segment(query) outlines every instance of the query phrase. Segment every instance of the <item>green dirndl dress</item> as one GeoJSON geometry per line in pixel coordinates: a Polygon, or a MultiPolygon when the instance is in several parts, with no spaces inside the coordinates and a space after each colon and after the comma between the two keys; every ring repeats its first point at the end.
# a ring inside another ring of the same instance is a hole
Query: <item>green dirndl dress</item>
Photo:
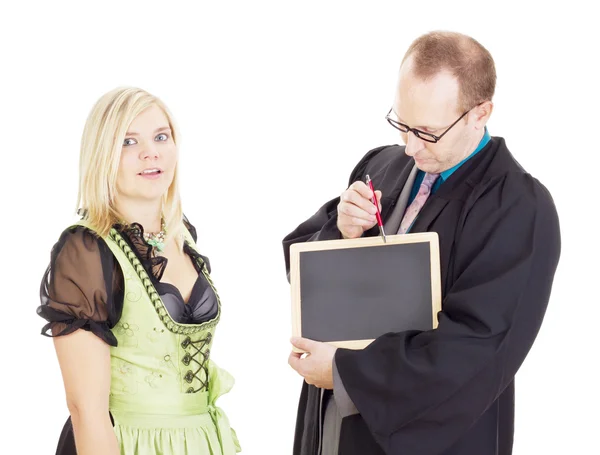
{"type": "MultiPolygon", "coordinates": [[[[111,391],[109,408],[114,420],[114,428],[123,454],[153,454],[168,455],[215,454],[231,455],[241,450],[236,436],[222,410],[215,405],[217,398],[233,387],[234,379],[229,373],[217,367],[209,357],[215,329],[220,317],[220,301],[217,294],[219,310],[214,319],[198,325],[179,324],[172,320],[152,283],[138,259],[118,233],[113,229],[106,241],[122,268],[125,280],[124,304],[121,319],[113,330],[119,345],[111,348],[111,391]]],[[[212,286],[212,282],[204,264],[200,264],[202,272],[212,286]]],[[[193,240],[186,232],[186,240],[195,248],[193,240]]]]}
{"type": "MultiPolygon", "coordinates": [[[[117,340],[117,346],[111,346],[111,381],[109,409],[122,455],[232,455],[241,451],[237,437],[225,414],[216,404],[217,399],[233,388],[234,378],[209,358],[215,329],[220,319],[221,304],[205,264],[199,254],[196,259],[202,273],[216,294],[218,306],[216,317],[201,324],[181,324],[172,319],[145,269],[129,245],[116,230],[112,229],[109,235],[104,239],[122,269],[124,281],[123,307],[119,321],[111,330],[117,340]]],[[[73,454],[73,447],[62,450],[60,442],[57,454],[73,454]]],[[[195,243],[186,229],[186,241],[195,250],[195,243]]],[[[74,445],[61,443],[65,447],[74,445]]]]}

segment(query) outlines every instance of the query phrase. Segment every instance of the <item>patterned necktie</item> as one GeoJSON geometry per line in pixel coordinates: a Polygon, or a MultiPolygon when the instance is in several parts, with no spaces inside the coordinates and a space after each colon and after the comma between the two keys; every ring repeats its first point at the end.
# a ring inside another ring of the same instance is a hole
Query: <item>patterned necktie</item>
{"type": "Polygon", "coordinates": [[[439,176],[439,174],[432,174],[426,173],[421,184],[418,192],[415,198],[407,209],[401,222],[398,234],[405,234],[411,226],[431,193],[431,188],[439,176]]]}

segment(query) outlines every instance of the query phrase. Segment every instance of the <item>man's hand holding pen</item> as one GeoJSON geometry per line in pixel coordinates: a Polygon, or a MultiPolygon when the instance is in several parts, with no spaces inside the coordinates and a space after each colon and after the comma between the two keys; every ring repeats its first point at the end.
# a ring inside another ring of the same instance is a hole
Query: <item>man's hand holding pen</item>
{"type": "MultiPolygon", "coordinates": [[[[342,193],[337,209],[338,213],[337,226],[342,234],[343,238],[348,239],[358,238],[362,236],[363,232],[372,228],[378,223],[377,218],[377,209],[373,202],[373,192],[368,185],[361,181],[355,181],[347,190],[342,193]]],[[[374,192],[377,198],[379,210],[381,210],[381,191],[378,190],[374,192]]]]}

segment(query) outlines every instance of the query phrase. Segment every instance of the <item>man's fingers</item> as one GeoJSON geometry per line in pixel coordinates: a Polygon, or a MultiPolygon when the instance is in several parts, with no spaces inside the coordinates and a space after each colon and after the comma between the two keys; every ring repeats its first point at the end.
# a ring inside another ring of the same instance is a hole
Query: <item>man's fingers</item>
{"type": "Polygon", "coordinates": [[[292,337],[291,340],[292,345],[299,349],[310,353],[316,346],[317,342],[305,338],[299,337],[292,337]]]}
{"type": "Polygon", "coordinates": [[[375,193],[376,195],[379,208],[380,212],[382,208],[381,203],[382,192],[380,190],[376,190],[375,193]]]}
{"type": "Polygon", "coordinates": [[[371,190],[369,186],[365,183],[359,180],[360,181],[356,181],[350,185],[349,189],[351,189],[358,193],[358,194],[364,198],[369,200],[372,199],[373,195],[371,190]]]}
{"type": "Polygon", "coordinates": [[[341,199],[342,203],[347,203],[352,204],[356,206],[366,212],[372,215],[376,214],[376,210],[375,206],[371,200],[373,196],[369,188],[369,195],[365,196],[350,187],[349,189],[342,193],[341,199]]]}
{"type": "Polygon", "coordinates": [[[357,219],[371,223],[377,221],[375,216],[350,203],[343,202],[338,206],[338,211],[347,216],[354,219],[357,219]]]}
{"type": "Polygon", "coordinates": [[[295,371],[299,372],[302,353],[297,353],[292,351],[288,359],[288,363],[295,371]]]}
{"type": "MultiPolygon", "coordinates": [[[[288,358],[288,364],[299,374],[305,378],[306,372],[306,366],[307,358],[311,355],[306,353],[300,353],[292,351],[288,358]]],[[[311,342],[310,340],[302,339],[303,340],[311,342]]]]}

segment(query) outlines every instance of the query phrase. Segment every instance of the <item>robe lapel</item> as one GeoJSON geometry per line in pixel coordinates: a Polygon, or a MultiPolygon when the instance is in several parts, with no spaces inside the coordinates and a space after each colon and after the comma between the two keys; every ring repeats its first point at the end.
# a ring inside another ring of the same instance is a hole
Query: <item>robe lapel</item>
{"type": "Polygon", "coordinates": [[[400,226],[400,224],[406,210],[412,189],[417,175],[418,169],[414,164],[413,167],[408,177],[404,183],[403,188],[398,196],[397,201],[394,207],[390,212],[388,216],[386,216],[384,224],[386,233],[393,235],[397,234],[400,226]]]}
{"type": "Polygon", "coordinates": [[[477,156],[471,159],[450,176],[447,181],[443,182],[436,193],[429,197],[408,233],[429,231],[436,220],[449,201],[456,199],[464,199],[472,191],[473,183],[469,180],[478,174],[478,166],[482,159],[488,156],[480,152],[477,156]],[[467,176],[471,178],[464,178],[467,176]]]}
{"type": "MultiPolygon", "coordinates": [[[[380,171],[374,174],[370,175],[375,189],[382,191],[382,206],[381,215],[385,226],[389,217],[397,204],[401,191],[404,189],[408,179],[413,174],[414,160],[410,159],[404,155],[404,148],[401,148],[402,156],[396,161],[380,171]],[[390,177],[395,175],[396,178],[390,177]]],[[[373,228],[365,232],[364,236],[368,237],[379,235],[379,229],[376,224],[373,228]]],[[[396,232],[388,232],[386,229],[386,234],[396,234],[396,232]]]]}
{"type": "Polygon", "coordinates": [[[448,199],[437,197],[433,194],[427,201],[421,210],[408,233],[423,232],[428,231],[431,226],[444,208],[448,204],[448,199]]]}

